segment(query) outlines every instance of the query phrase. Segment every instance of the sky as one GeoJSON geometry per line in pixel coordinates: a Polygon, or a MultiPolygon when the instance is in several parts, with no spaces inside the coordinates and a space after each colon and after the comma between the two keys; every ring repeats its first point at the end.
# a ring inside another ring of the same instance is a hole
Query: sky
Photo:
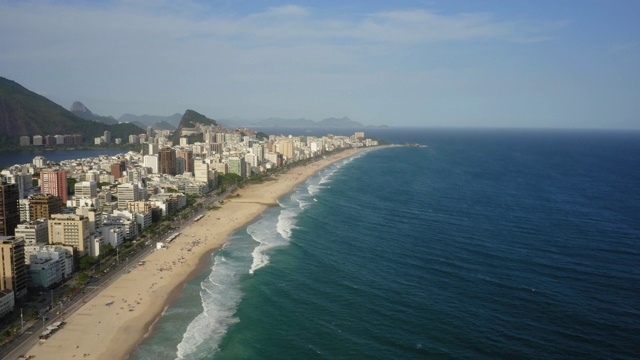
{"type": "Polygon", "coordinates": [[[68,109],[74,101],[81,101],[96,114],[118,118],[123,113],[169,115],[191,109],[215,119],[304,118],[314,120],[344,116],[367,125],[412,126],[599,128],[640,129],[640,0],[436,1],[268,1],[127,0],[79,1],[0,0],[0,76],[13,80],[68,109]]]}

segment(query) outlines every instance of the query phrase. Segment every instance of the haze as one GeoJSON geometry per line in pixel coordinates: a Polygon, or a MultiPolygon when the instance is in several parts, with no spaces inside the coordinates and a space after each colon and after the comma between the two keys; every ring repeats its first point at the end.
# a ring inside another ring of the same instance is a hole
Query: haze
{"type": "Polygon", "coordinates": [[[640,24],[640,1],[349,1],[328,1],[304,3],[267,1],[116,1],[0,1],[0,74],[68,108],[73,101],[80,100],[96,114],[119,117],[122,113],[168,115],[190,108],[216,119],[237,117],[251,119],[272,117],[320,119],[346,116],[363,124],[402,126],[484,126],[499,127],[640,128],[640,24]]]}

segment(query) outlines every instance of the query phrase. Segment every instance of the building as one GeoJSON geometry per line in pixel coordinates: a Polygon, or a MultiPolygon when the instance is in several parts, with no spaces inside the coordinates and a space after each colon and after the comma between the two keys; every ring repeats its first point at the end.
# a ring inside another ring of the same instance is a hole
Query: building
{"type": "Polygon", "coordinates": [[[36,146],[42,146],[43,144],[43,137],[40,135],[34,135],[33,138],[33,145],[36,146]]]}
{"type": "Polygon", "coordinates": [[[79,182],[75,184],[75,198],[93,198],[97,197],[97,185],[96,181],[82,181],[84,182],[79,182]]]}
{"type": "Polygon", "coordinates": [[[83,207],[79,207],[75,210],[77,215],[82,215],[89,220],[89,234],[93,234],[97,233],[102,225],[102,213],[100,208],[83,207]]]}
{"type": "Polygon", "coordinates": [[[293,142],[290,140],[284,140],[278,142],[279,148],[278,152],[284,156],[284,158],[288,160],[293,159],[294,153],[293,142]]]}
{"type": "Polygon", "coordinates": [[[17,184],[9,184],[3,181],[0,185],[0,236],[11,236],[15,234],[15,227],[19,224],[20,216],[18,203],[19,199],[19,189],[17,184]]]}
{"type": "Polygon", "coordinates": [[[54,195],[60,197],[62,200],[63,204],[66,204],[67,198],[67,184],[66,173],[63,171],[45,169],[40,173],[40,177],[41,193],[54,195]]]}
{"type": "Polygon", "coordinates": [[[110,131],[104,131],[103,136],[104,141],[106,144],[110,144],[111,142],[111,135],[110,131]]]}
{"type": "Polygon", "coordinates": [[[46,165],[47,161],[43,156],[35,156],[32,162],[35,167],[38,168],[42,168],[46,165]]]}
{"type": "Polygon", "coordinates": [[[36,257],[30,261],[30,264],[28,270],[29,286],[36,288],[49,288],[63,281],[62,262],[51,259],[41,259],[36,257]]]}
{"type": "Polygon", "coordinates": [[[25,242],[25,264],[29,264],[31,257],[38,253],[41,247],[47,244],[48,240],[48,221],[44,219],[38,219],[40,220],[32,221],[27,223],[19,224],[16,230],[15,238],[22,238],[25,242]]]}
{"type": "Polygon", "coordinates": [[[18,239],[13,236],[0,236],[0,290],[13,290],[16,298],[20,298],[27,294],[27,284],[28,280],[26,270],[24,249],[25,243],[23,239],[18,239]]]}
{"type": "Polygon", "coordinates": [[[246,163],[244,158],[232,157],[230,157],[228,163],[228,173],[233,173],[238,175],[242,177],[246,177],[246,163]]]}
{"type": "Polygon", "coordinates": [[[28,219],[25,220],[29,221],[39,219],[49,219],[52,214],[58,214],[62,213],[63,205],[62,199],[60,197],[48,194],[34,194],[29,197],[29,208],[28,219]]]}
{"type": "Polygon", "coordinates": [[[185,162],[185,167],[184,172],[188,172],[193,173],[194,171],[194,162],[193,153],[191,150],[187,149],[178,149],[176,152],[176,157],[179,158],[183,158],[185,162]]]}
{"type": "Polygon", "coordinates": [[[158,144],[153,143],[149,143],[148,146],[148,155],[157,155],[159,150],[158,144]]]}
{"type": "Polygon", "coordinates": [[[175,151],[170,148],[166,147],[159,150],[158,168],[159,166],[158,172],[161,174],[173,175],[174,177],[176,174],[176,155],[175,151]]]}
{"type": "Polygon", "coordinates": [[[118,209],[125,209],[127,206],[127,202],[140,200],[140,193],[139,188],[137,184],[128,183],[117,186],[118,209]]]}
{"type": "Polygon", "coordinates": [[[74,270],[73,248],[67,246],[49,245],[45,245],[40,248],[38,252],[33,258],[38,259],[50,259],[60,263],[60,268],[62,275],[63,279],[69,278],[72,274],[74,270]]]}
{"type": "Polygon", "coordinates": [[[206,184],[208,190],[210,187],[210,181],[209,164],[205,163],[200,160],[199,160],[194,163],[194,178],[196,182],[201,182],[205,184],[206,184]]]}
{"type": "Polygon", "coordinates": [[[35,244],[46,245],[48,242],[48,220],[44,219],[37,219],[39,220],[32,221],[18,225],[15,232],[16,233],[15,238],[21,237],[25,241],[25,245],[37,245],[35,244]]]}
{"type": "Polygon", "coordinates": [[[89,219],[82,215],[66,214],[53,214],[48,222],[49,238],[49,244],[59,244],[73,247],[74,251],[74,256],[76,259],[87,254],[90,246],[90,228],[89,219]]]}
{"type": "Polygon", "coordinates": [[[1,318],[12,311],[15,305],[15,301],[14,292],[10,290],[0,290],[0,318],[1,318]]]}
{"type": "Polygon", "coordinates": [[[157,174],[158,172],[158,155],[145,155],[143,159],[144,159],[143,166],[146,168],[151,169],[151,173],[157,174]]]}
{"type": "Polygon", "coordinates": [[[23,199],[33,192],[33,182],[32,175],[30,174],[15,173],[4,170],[1,175],[5,178],[7,183],[12,184],[17,184],[19,193],[19,199],[23,199]]]}
{"type": "Polygon", "coordinates": [[[120,179],[123,175],[123,173],[126,169],[126,163],[124,160],[117,163],[112,164],[110,170],[112,176],[113,174],[114,179],[120,179]]]}

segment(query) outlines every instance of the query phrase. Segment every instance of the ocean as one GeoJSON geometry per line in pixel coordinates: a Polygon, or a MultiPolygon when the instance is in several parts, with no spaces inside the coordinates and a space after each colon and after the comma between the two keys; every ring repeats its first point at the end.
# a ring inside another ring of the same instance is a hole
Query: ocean
{"type": "Polygon", "coordinates": [[[280,206],[267,209],[257,220],[232,234],[224,248],[212,254],[210,268],[186,284],[182,296],[165,310],[146,338],[130,355],[130,360],[163,359],[482,359],[635,359],[640,352],[640,132],[572,130],[378,129],[368,132],[394,142],[418,142],[424,147],[393,147],[374,150],[331,165],[279,200],[280,206]]]}

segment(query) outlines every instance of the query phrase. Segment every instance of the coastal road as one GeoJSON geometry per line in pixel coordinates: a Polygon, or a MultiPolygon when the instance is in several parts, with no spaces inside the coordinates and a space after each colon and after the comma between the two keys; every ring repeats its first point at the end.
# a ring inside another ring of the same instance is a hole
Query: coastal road
{"type": "MultiPolygon", "coordinates": [[[[40,334],[50,325],[58,321],[62,321],[72,315],[126,272],[130,266],[147,257],[155,248],[155,242],[165,240],[167,235],[149,241],[142,249],[125,260],[99,278],[92,284],[84,288],[79,294],[75,296],[67,303],[60,303],[47,312],[40,316],[42,326],[34,325],[14,340],[0,348],[0,359],[7,360],[16,360],[30,349],[38,344],[40,334]]],[[[206,207],[212,205],[212,203],[223,200],[235,189],[231,188],[219,195],[212,195],[203,199],[202,203],[204,206],[193,214],[187,221],[175,220],[170,223],[172,227],[176,227],[179,230],[192,224],[194,217],[207,212],[206,207]]]]}

